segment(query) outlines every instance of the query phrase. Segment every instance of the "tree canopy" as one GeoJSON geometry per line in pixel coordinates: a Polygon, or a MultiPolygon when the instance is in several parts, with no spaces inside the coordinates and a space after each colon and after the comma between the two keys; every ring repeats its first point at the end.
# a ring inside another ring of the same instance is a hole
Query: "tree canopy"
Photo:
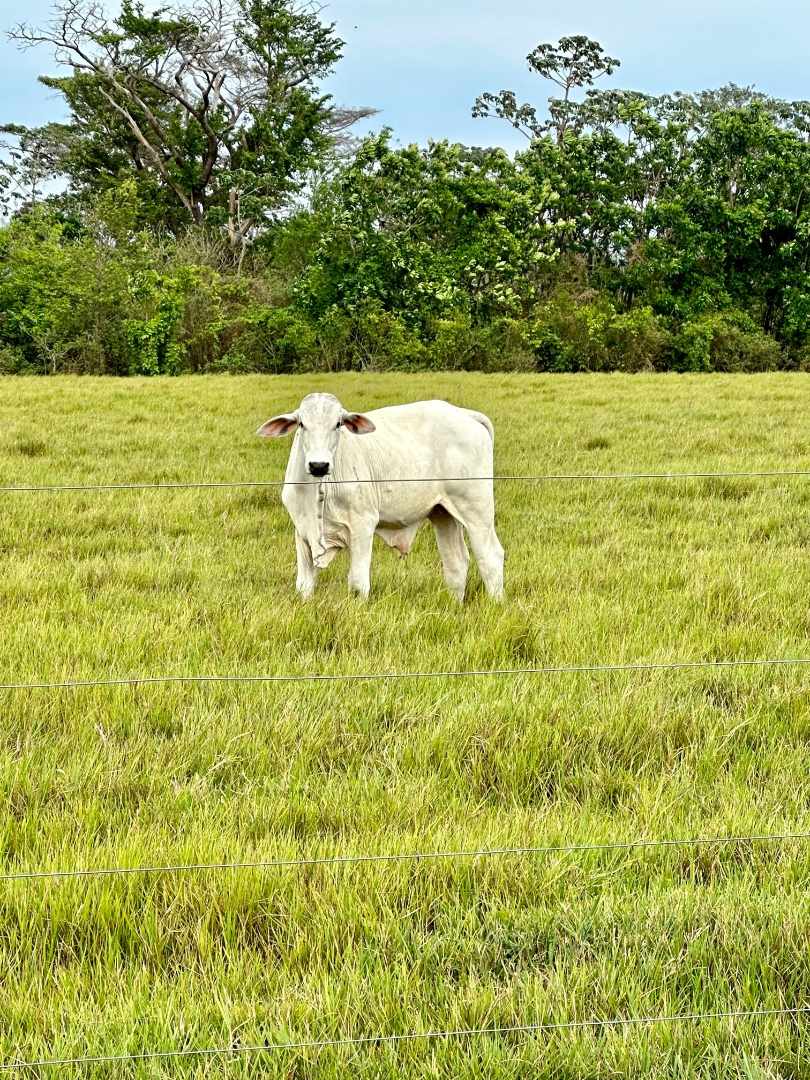
{"type": "Polygon", "coordinates": [[[511,89],[478,96],[472,115],[506,122],[527,136],[520,152],[439,142],[401,147],[388,129],[354,142],[351,125],[373,110],[338,108],[321,86],[342,55],[343,43],[315,9],[286,0],[194,0],[190,5],[150,11],[130,0],[113,16],[85,0],[62,0],[45,30],[18,27],[11,35],[21,44],[48,43],[64,72],[42,80],[64,95],[69,119],[33,129],[9,122],[3,130],[8,147],[0,159],[0,196],[15,215],[0,233],[0,370],[98,370],[159,373],[211,369],[284,371],[323,367],[439,366],[541,370],[754,370],[810,367],[810,103],[779,101],[753,88],[732,85],[697,93],[647,94],[607,83],[620,65],[599,43],[580,34],[534,47],[526,62],[547,88],[547,102],[522,103],[511,89]]]}
{"type": "Polygon", "coordinates": [[[20,24],[10,35],[21,45],[51,45],[56,61],[69,73],[40,79],[63,96],[69,108],[69,122],[32,130],[8,124],[4,131],[19,138],[20,151],[32,161],[35,147],[49,174],[66,176],[72,192],[85,197],[132,179],[153,222],[175,231],[189,224],[225,224],[232,248],[241,251],[246,238],[267,224],[301,185],[306,174],[359,118],[374,110],[338,108],[319,86],[341,57],[343,45],[332,24],[323,23],[316,10],[284,0],[198,0],[190,6],[162,8],[148,14],[140,0],[124,0],[119,14],[111,17],[100,4],[83,0],[61,0],[49,25],[39,29],[20,24]]]}

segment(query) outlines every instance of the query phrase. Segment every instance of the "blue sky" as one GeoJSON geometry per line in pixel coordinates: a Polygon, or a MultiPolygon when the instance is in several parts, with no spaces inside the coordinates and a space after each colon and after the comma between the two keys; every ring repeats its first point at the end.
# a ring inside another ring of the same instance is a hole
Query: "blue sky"
{"type": "MultiPolygon", "coordinates": [[[[810,74],[807,67],[807,41],[810,30],[810,5],[793,0],[764,4],[759,0],[680,0],[653,4],[646,0],[582,0],[575,4],[504,0],[333,0],[323,9],[346,40],[345,56],[329,87],[340,104],[375,105],[382,113],[368,127],[391,126],[402,143],[445,137],[473,144],[523,145],[521,137],[499,122],[470,119],[472,101],[481,90],[515,89],[523,99],[540,104],[547,95],[545,85],[526,70],[525,55],[539,41],[555,41],[561,34],[584,33],[599,40],[609,53],[622,59],[622,66],[608,83],[653,92],[714,87],[732,81],[787,98],[810,98],[810,74]]],[[[4,39],[0,43],[0,121],[36,123],[55,117],[60,110],[55,96],[35,82],[38,73],[54,69],[47,52],[21,53],[4,39]]],[[[0,27],[22,16],[32,22],[46,20],[50,7],[48,0],[28,0],[24,6],[0,0],[0,27]]]]}

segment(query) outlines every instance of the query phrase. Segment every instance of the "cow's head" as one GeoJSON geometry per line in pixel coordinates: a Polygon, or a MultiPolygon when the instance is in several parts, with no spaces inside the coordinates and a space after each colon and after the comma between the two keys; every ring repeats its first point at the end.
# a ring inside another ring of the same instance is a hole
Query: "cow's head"
{"type": "Polygon", "coordinates": [[[277,415],[258,428],[257,434],[263,437],[281,437],[289,434],[297,429],[300,435],[306,468],[313,477],[324,477],[333,469],[341,428],[357,436],[375,431],[375,425],[363,414],[347,412],[333,395],[320,393],[306,396],[295,413],[277,415]]]}

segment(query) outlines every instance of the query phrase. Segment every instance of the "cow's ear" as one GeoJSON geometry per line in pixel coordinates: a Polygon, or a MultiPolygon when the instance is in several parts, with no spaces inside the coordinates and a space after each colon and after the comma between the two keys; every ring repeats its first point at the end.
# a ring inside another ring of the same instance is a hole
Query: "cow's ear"
{"type": "Polygon", "coordinates": [[[375,426],[371,420],[363,414],[355,413],[344,413],[342,420],[342,425],[352,433],[360,435],[374,432],[376,430],[375,426]]]}
{"type": "Polygon", "coordinates": [[[262,437],[271,437],[275,438],[285,436],[291,433],[298,425],[298,419],[297,412],[293,414],[283,414],[272,418],[259,427],[256,434],[262,437]]]}

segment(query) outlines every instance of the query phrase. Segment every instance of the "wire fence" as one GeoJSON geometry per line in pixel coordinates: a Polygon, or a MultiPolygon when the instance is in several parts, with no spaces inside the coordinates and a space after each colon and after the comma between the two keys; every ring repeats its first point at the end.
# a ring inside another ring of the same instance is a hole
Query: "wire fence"
{"type": "MultiPolygon", "coordinates": [[[[61,681],[57,682],[0,682],[0,690],[11,691],[67,690],[166,684],[192,684],[349,682],[409,679],[507,676],[552,674],[627,673],[684,670],[717,670],[737,668],[808,666],[810,658],[780,658],[581,665],[553,665],[526,668],[368,673],[237,675],[171,675],[61,681]]],[[[754,834],[747,836],[708,837],[685,839],[639,840],[589,844],[506,847],[489,849],[338,856],[230,862],[64,870],[40,870],[0,873],[0,882],[138,874],[175,873],[179,872],[294,867],[359,863],[415,861],[524,854],[533,855],[585,851],[625,850],[635,848],[800,840],[810,839],[810,833],[791,832],[779,834],[754,834]]]]}
{"type": "Polygon", "coordinates": [[[799,842],[810,840],[810,831],[801,832],[763,833],[744,835],[595,842],[559,845],[527,846],[392,853],[369,853],[243,861],[107,867],[58,870],[37,870],[0,873],[0,883],[42,880],[76,879],[147,874],[172,874],[215,871],[232,871],[250,869],[266,870],[321,867],[343,867],[361,864],[381,864],[519,856],[549,856],[579,853],[596,853],[754,843],[799,842]]]}
{"type": "MultiPolygon", "coordinates": [[[[632,1017],[596,1018],[556,1022],[365,1035],[295,1041],[166,1050],[0,1062],[0,1071],[187,1058],[215,1057],[399,1044],[416,1041],[526,1036],[585,1029],[602,1030],[648,1025],[785,1017],[800,1018],[810,1013],[810,1005],[632,1017]]],[[[370,853],[245,861],[0,872],[0,883],[96,878],[128,875],[342,866],[515,856],[550,856],[571,853],[624,851],[754,843],[803,842],[810,839],[810,831],[745,835],[621,841],[394,853],[370,853]]],[[[809,657],[602,664],[558,665],[512,668],[395,672],[225,675],[168,675],[52,681],[0,683],[0,691],[31,691],[174,684],[347,682],[439,678],[526,676],[794,666],[810,665],[809,657]]],[[[286,485],[411,484],[446,482],[572,482],[717,479],[810,478],[810,470],[743,470],[737,471],[577,473],[372,479],[314,478],[310,481],[156,481],[84,484],[0,485],[0,494],[253,489],[277,489],[286,485]]]]}
{"type": "Polygon", "coordinates": [[[317,478],[301,481],[274,480],[266,481],[145,481],[114,483],[21,485],[0,485],[0,494],[31,493],[116,492],[143,490],[199,490],[253,488],[280,488],[286,486],[312,486],[317,484],[328,486],[363,484],[413,484],[447,482],[584,482],[593,481],[784,478],[789,479],[810,478],[810,470],[754,470],[748,471],[640,472],[597,473],[507,474],[480,476],[370,478],[317,478]]]}
{"type": "Polygon", "coordinates": [[[486,669],[430,670],[399,672],[239,674],[162,675],[150,676],[134,676],[56,681],[0,682],[0,691],[66,690],[171,684],[242,684],[364,682],[417,679],[446,679],[518,676],[633,673],[741,668],[810,666],[810,657],[783,658],[728,659],[666,662],[635,662],[611,664],[555,665],[486,669]]]}
{"type": "Polygon", "coordinates": [[[80,1066],[197,1057],[215,1057],[311,1050],[318,1051],[328,1049],[369,1046],[396,1045],[410,1042],[477,1038],[499,1038],[556,1033],[586,1029],[603,1030],[660,1024],[695,1023],[711,1021],[793,1017],[797,1019],[810,1013],[810,1006],[787,1006],[778,1008],[737,1009],[720,1011],[629,1017],[593,1018],[555,1022],[543,1022],[530,1024],[406,1032],[397,1034],[387,1033],[248,1045],[233,1045],[202,1048],[184,1048],[162,1051],[148,1051],[140,1053],[49,1058],[0,1064],[0,1071],[65,1066],[80,1066]]]}

